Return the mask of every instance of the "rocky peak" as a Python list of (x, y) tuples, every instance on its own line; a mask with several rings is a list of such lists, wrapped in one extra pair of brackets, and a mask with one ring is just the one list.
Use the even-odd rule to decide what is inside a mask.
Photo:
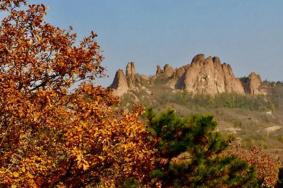
[(198, 54), (194, 56), (192, 60), (191, 64), (203, 62), (205, 61), (205, 55), (203, 54)]
[(123, 70), (121, 69), (120, 69), (116, 72), (113, 82), (110, 87), (111, 88), (113, 89), (113, 94), (117, 96), (121, 96), (125, 94), (128, 90), (129, 89), (126, 77)]
[(194, 56), (190, 64), (175, 69), (167, 63), (162, 70), (158, 64), (155, 76), (149, 77), (140, 75), (136, 73), (135, 66), (133, 62), (128, 63), (126, 67), (126, 76), (122, 70), (118, 70), (116, 74), (113, 82), (110, 87), (113, 88), (117, 95), (121, 96), (129, 90), (143, 88), (145, 83), (153, 86), (154, 87), (155, 80), (160, 77), (162, 79), (165, 86), (174, 90), (176, 89), (183, 90), (194, 95), (200, 95), (198, 94), (214, 96), (218, 94), (225, 93), (248, 94), (255, 95), (262, 94), (261, 85), (261, 77), (255, 73), (251, 73), (246, 79), (240, 81), (240, 79), (236, 78), (230, 65), (225, 63), (221, 63), (220, 58), (215, 56), (213, 57), (209, 56), (207, 57), (203, 54), (199, 54)]
[(260, 75), (259, 75), (254, 72), (252, 72), (247, 78), (243, 79), (243, 83), (245, 88), (245, 91), (250, 94), (253, 95), (266, 94), (261, 90), (262, 82)]
[(126, 67), (126, 76), (127, 82), (129, 87), (134, 87), (136, 80), (136, 71), (134, 62), (129, 62)]
[(218, 66), (221, 65), (221, 61), (219, 57), (216, 56), (215, 55), (212, 59), (214, 63), (218, 65)]
[(148, 76), (142, 75), (136, 73), (135, 65), (133, 62), (129, 62), (126, 67), (126, 75), (125, 75), (123, 70), (121, 69), (120, 69), (116, 72), (115, 77), (112, 84), (110, 86), (113, 90), (113, 94), (117, 96), (121, 96), (128, 92), (129, 90), (133, 90), (143, 86), (143, 84), (147, 83), (147, 85), (150, 81)]
[(197, 54), (192, 60), (191, 64), (186, 71), (184, 78), (184, 89), (188, 92), (196, 95), (199, 94), (211, 95), (213, 96), (218, 94), (228, 92), (226, 93), (231, 93), (244, 94), (244, 89), (239, 79), (235, 78), (230, 65), (226, 64), (221, 64), (220, 58), (216, 57), (212, 57), (210, 56), (206, 58), (203, 54)]
[(135, 64), (133, 62), (129, 62), (126, 67), (126, 74), (127, 78), (131, 78), (134, 79), (136, 73)]
[(170, 77), (172, 77), (174, 73), (174, 69), (168, 64), (166, 64), (163, 69), (164, 75), (169, 78)]

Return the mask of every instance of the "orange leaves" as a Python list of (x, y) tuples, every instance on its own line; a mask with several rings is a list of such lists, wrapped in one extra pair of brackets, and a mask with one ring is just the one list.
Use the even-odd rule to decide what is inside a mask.
[(18, 7), (22, 4), (26, 3), (26, 0), (1, 0), (0, 3), (0, 10), (10, 10), (10, 8), (14, 7)]
[[(13, 10), (3, 19), (2, 23), (0, 38), (0, 43), (5, 44), (1, 51), (1, 57), (3, 60), (0, 65), (4, 67), (9, 67), (9, 69), (1, 69), (5, 80), (11, 79), (11, 73), (13, 79), (19, 87), (27, 92), (32, 92), (39, 89), (45, 88), (57, 89), (68, 88), (77, 81), (87, 78), (91, 80), (96, 79), (92, 75), (100, 75), (102, 68), (100, 65), (102, 58), (100, 54), (99, 47), (95, 40), (96, 34), (92, 33), (91, 36), (87, 37), (83, 41), (81, 45), (75, 46), (76, 34), (61, 29), (45, 22), (44, 17), (46, 13), (46, 9), (44, 5), (30, 5), (24, 10)], [(12, 5), (14, 1), (6, 1), (6, 6)]]
[(243, 160), (248, 162), (248, 163), (256, 168), (257, 178), (262, 181), (263, 181), (263, 187), (273, 187), (276, 185), (278, 178), (279, 169), (280, 163), (274, 159), (269, 155), (257, 147), (253, 147), (249, 149), (245, 149), (240, 147), (241, 146), (232, 146), (229, 150), (224, 152), (226, 156), (227, 155), (232, 155), (237, 157)]
[(90, 167), (89, 163), (84, 159), (83, 153), (82, 151), (75, 147), (71, 152), (74, 157), (75, 157), (75, 161), (77, 162), (77, 165), (79, 169), (83, 169), (85, 171)]
[[(0, 2), (0, 9), (7, 12), (6, 17), (1, 21), (0, 44), (0, 146), (0, 182), (5, 186), (32, 187), (44, 187), (62, 185), (77, 187), (89, 183), (113, 186), (131, 176), (135, 177), (140, 181), (144, 179), (144, 174), (153, 169), (153, 161), (149, 160), (155, 155), (152, 149), (153, 144), (147, 140), (147, 133), (143, 124), (139, 120), (139, 116), (142, 112), (142, 108), (136, 110), (132, 113), (121, 113), (112, 107), (118, 103), (118, 98), (112, 96), (110, 91), (101, 87), (95, 87), (87, 81), (93, 81), (97, 76), (101, 76), (104, 70), (101, 66), (102, 57), (98, 43), (95, 41), (97, 34), (93, 32), (79, 43), (76, 42), (76, 33), (64, 30), (47, 23), (44, 19), (46, 11), (45, 5), (25, 5), (25, 0), (5, 0)], [(70, 87), (78, 81), (85, 81), (70, 94)]]
[(9, 167), (11, 168), (3, 169), (5, 168), (0, 168), (0, 181), (1, 183), (5, 183), (7, 185), (13, 185), (19, 187), (40, 187), (41, 182), (39, 180), (39, 176), (43, 175), (48, 173), (52, 167), (52, 161), (48, 158), (44, 156), (40, 157), (41, 156), (30, 156), (32, 157), (28, 157), (24, 158), (17, 163), (17, 165), (11, 166)]
[[(76, 179), (82, 172), (93, 174), (99, 174), (99, 178), (106, 183), (112, 182), (119, 182), (128, 177), (133, 176), (142, 181), (144, 172), (149, 171), (153, 168), (153, 161), (148, 160), (154, 156), (152, 149), (152, 144), (149, 140), (145, 142), (147, 134), (145, 127), (139, 120), (140, 109), (133, 113), (121, 113), (112, 109), (112, 105), (117, 103), (117, 98), (113, 97), (108, 90), (88, 84), (82, 84), (74, 93), (68, 94), (60, 94), (51, 90), (44, 90), (40, 89), (31, 96), (27, 95), (22, 95), (22, 101), (18, 101), (16, 96), (14, 104), (26, 104), (24, 117), (19, 117), (9, 120), (9, 122), (18, 122), (17, 129), (19, 139), (15, 144), (15, 148), (9, 151), (17, 153), (19, 148), (21, 151), (20, 155), (26, 165), (18, 165), (16, 169), (10, 173), (16, 172), (20, 174), (18, 178), (14, 177), (6, 184), (9, 185), (15, 183), (20, 186), (23, 179), (17, 180), (22, 177), (37, 185), (44, 183), (52, 185), (53, 179), (59, 179), (64, 176), (66, 171), (70, 170), (72, 175), (68, 179)], [(35, 156), (41, 155), (47, 153), (51, 156), (48, 163), (43, 163), (42, 159)], [(59, 164), (62, 162), (69, 164), (65, 166), (58, 173)], [(0, 162), (5, 160), (7, 165), (11, 163), (8, 158), (0, 158)], [(12, 132), (8, 132), (13, 136), (18, 137)], [(18, 110), (14, 108), (10, 111), (17, 111)], [(108, 178), (103, 177), (108, 173)], [(26, 158), (28, 152), (30, 157)], [(18, 169), (25, 169), (25, 172)], [(122, 172), (117, 174), (117, 171)]]
[[(155, 155), (152, 149), (152, 145), (151, 141), (145, 142), (146, 138), (146, 133), (145, 126), (139, 121), (137, 113), (132, 114), (128, 113), (122, 114), (113, 110), (110, 106), (115, 101), (109, 93), (110, 92), (101, 88), (96, 88), (90, 85), (83, 84), (80, 89), (75, 92), (71, 98), (72, 108), (75, 112), (72, 117), (73, 123), (68, 128), (65, 135), (67, 146), (72, 151), (72, 155), (75, 156), (77, 163), (79, 169), (100, 169), (101, 179), (104, 173), (109, 175), (112, 181), (119, 181), (130, 176), (134, 176), (141, 180), (143, 171), (150, 171), (153, 167), (153, 161), (147, 160)], [(112, 164), (107, 168), (107, 164)], [(119, 174), (115, 173), (119, 170)]]

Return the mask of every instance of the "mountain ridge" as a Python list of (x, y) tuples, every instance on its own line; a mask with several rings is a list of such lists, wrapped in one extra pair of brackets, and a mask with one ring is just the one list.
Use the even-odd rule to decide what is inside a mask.
[(222, 63), (219, 57), (215, 56), (213, 57), (209, 56), (207, 57), (203, 54), (198, 54), (192, 58), (191, 63), (180, 67), (174, 68), (167, 63), (162, 69), (158, 64), (156, 70), (156, 74), (151, 76), (142, 75), (137, 73), (133, 62), (129, 62), (126, 67), (126, 73), (121, 68), (116, 72), (114, 80), (110, 86), (113, 90), (113, 94), (117, 96), (122, 96), (128, 92), (128, 91), (135, 90), (146, 87), (148, 85), (154, 86), (157, 80), (163, 80), (164, 86), (175, 90), (181, 90), (194, 95), (206, 95), (213, 96), (224, 93), (233, 93), (243, 95), (265, 95), (267, 92), (263, 85), (260, 75), (254, 72), (250, 73), (250, 75), (244, 79), (237, 78), (234, 74), (232, 68), (229, 64)]

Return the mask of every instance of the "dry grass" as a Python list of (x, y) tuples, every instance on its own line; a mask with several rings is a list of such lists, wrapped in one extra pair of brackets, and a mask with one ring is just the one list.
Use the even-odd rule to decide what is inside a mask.
[[(248, 147), (255, 145), (259, 146), (270, 153), (279, 158), (283, 161), (283, 86), (278, 87), (273, 90), (274, 91), (269, 97), (255, 97), (255, 98), (248, 96), (247, 97), (231, 95), (222, 95), (217, 98), (213, 99), (203, 96), (194, 98), (181, 91), (175, 91), (165, 87), (161, 84), (157, 84), (153, 86), (146, 86), (150, 93), (141, 90), (134, 91), (123, 97), (121, 105), (124, 106), (130, 107), (134, 104), (140, 103), (146, 107), (152, 107), (158, 110), (163, 110), (167, 108), (174, 108), (182, 115), (188, 115), (197, 113), (208, 114), (212, 114), (218, 122), (218, 130), (227, 135), (232, 135), (242, 145)], [(232, 99), (235, 101), (228, 101)]]

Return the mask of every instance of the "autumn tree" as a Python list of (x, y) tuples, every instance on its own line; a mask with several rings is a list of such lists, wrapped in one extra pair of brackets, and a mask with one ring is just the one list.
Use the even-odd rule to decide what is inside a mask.
[(238, 158), (248, 162), (248, 164), (252, 165), (256, 167), (256, 171), (257, 177), (263, 187), (275, 187), (278, 181), (278, 178), (280, 166), (280, 162), (269, 155), (263, 151), (263, 150), (256, 146), (250, 147), (252, 148), (246, 149), (244, 148), (239, 145), (233, 145), (227, 149), (223, 154), (223, 155), (228, 156), (234, 156)]
[[(104, 70), (101, 65), (102, 59), (99, 46), (96, 40), (97, 35), (93, 32), (88, 36), (78, 43), (75, 32), (61, 29), (45, 21), (46, 9), (44, 5), (36, 5), (30, 4), (24, 0), (0, 0), (0, 9), (3, 17), (0, 27), (0, 186), (39, 187), (61, 185), (72, 187), (77, 187), (89, 184), (110, 187), (119, 184), (129, 177), (133, 177), (141, 182), (145, 179), (144, 175), (153, 168), (153, 159), (152, 141), (148, 140), (147, 133), (143, 124), (139, 119), (142, 110), (138, 109), (130, 113), (115, 110), (111, 107), (117, 103), (117, 98), (113, 97), (109, 90), (91, 84), (97, 77), (103, 75)], [(74, 92), (70, 92), (70, 88), (78, 82), (83, 82)]]

